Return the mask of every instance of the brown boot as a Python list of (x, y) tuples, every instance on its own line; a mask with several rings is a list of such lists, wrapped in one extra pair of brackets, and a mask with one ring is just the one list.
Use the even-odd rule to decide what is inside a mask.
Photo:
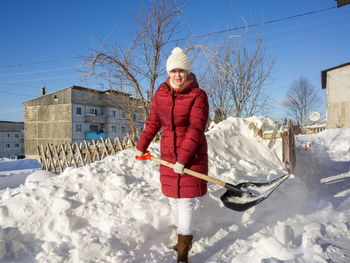
[(177, 251), (177, 248), (178, 244), (177, 244), (173, 246), (172, 247), (173, 250)]
[[(174, 245), (172, 247), (173, 250), (177, 251), (178, 243)], [(192, 245), (191, 243), (189, 250), (191, 249)]]
[(177, 251), (178, 255), (177, 262), (184, 262), (188, 263), (188, 254), (192, 246), (192, 242), (193, 236), (191, 235), (184, 235), (178, 234), (178, 244), (174, 246), (177, 249), (173, 248)]

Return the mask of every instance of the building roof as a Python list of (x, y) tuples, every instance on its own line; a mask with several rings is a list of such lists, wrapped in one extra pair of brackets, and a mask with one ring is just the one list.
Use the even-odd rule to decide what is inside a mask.
[(20, 122), (8, 121), (0, 121), (0, 124), (24, 124), (24, 122)]
[(338, 8), (345, 5), (350, 4), (350, 0), (334, 0), (337, 2), (337, 6)]
[(346, 62), (348, 63), (341, 64), (337, 66), (323, 70), (321, 72), (321, 85), (322, 89), (326, 89), (327, 81), (327, 72), (340, 68), (350, 65), (350, 62)]
[(86, 91), (99, 93), (102, 94), (109, 93), (113, 93), (123, 95), (130, 96), (131, 94), (124, 92), (111, 89), (103, 91), (93, 89), (79, 86), (70, 86), (72, 87), (68, 87), (70, 88), (82, 90)]
[(0, 132), (18, 132), (22, 129), (24, 128), (24, 122), (20, 122), (6, 121), (0, 121)]
[(60, 91), (62, 91), (68, 89), (73, 89), (80, 90), (88, 92), (92, 92), (101, 94), (110, 93), (118, 94), (128, 96), (132, 95), (131, 94), (124, 92), (113, 90), (111, 89), (103, 91), (97, 90), (90, 88), (88, 88), (74, 85), (69, 87), (54, 91), (55, 92), (48, 93), (44, 95), (41, 95), (37, 97), (23, 102), (24, 103), (36, 100), (41, 98), (45, 96), (54, 94)]

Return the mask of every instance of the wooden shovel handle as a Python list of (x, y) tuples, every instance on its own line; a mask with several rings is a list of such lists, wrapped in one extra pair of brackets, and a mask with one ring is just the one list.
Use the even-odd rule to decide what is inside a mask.
[[(213, 183), (222, 187), (226, 187), (225, 186), (226, 183), (222, 181), (209, 176), (192, 170), (185, 168), (184, 169), (184, 173), (201, 179), (206, 181), (209, 182)], [(151, 160), (161, 164), (170, 168), (173, 168), (174, 164), (170, 162), (151, 156), (150, 158)]]

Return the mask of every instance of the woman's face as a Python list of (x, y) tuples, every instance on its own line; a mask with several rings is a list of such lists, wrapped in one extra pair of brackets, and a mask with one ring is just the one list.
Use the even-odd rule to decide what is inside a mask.
[(185, 70), (179, 69), (175, 69), (169, 72), (169, 73), (171, 81), (177, 86), (181, 87), (187, 79), (188, 75), (188, 72)]

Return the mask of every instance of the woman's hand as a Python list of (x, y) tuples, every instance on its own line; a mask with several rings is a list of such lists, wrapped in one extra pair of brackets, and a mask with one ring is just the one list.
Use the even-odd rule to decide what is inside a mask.
[(136, 156), (140, 156), (140, 157), (146, 154), (144, 153), (143, 152), (136, 149)]
[(175, 173), (182, 174), (183, 174), (184, 166), (185, 165), (178, 162), (177, 161), (174, 165), (173, 169)]

